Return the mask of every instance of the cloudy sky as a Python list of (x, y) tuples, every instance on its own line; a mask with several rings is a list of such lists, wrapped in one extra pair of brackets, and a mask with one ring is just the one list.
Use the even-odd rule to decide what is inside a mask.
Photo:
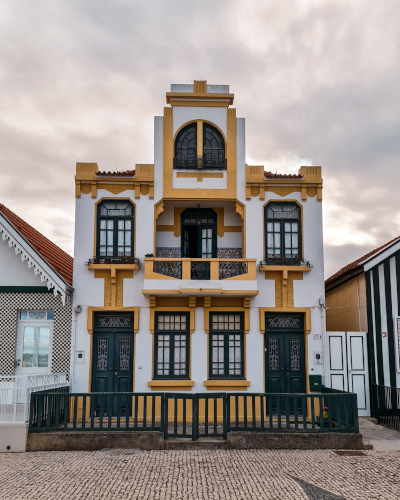
[(229, 84), (239, 116), (246, 118), (246, 150), (248, 163), (264, 164), (266, 169), (286, 173), (296, 172), (301, 165), (322, 165), (324, 181), (324, 226), (326, 278), (347, 263), (400, 234), (399, 186), (400, 174), (400, 0), (371, 1), (357, 0), (200, 0), (13, 0), (0, 4), (0, 201), (73, 255), (75, 161), (97, 162), (101, 170), (132, 169), (136, 163), (153, 163), (153, 116), (162, 114), (170, 84), (206, 80), (212, 84)]

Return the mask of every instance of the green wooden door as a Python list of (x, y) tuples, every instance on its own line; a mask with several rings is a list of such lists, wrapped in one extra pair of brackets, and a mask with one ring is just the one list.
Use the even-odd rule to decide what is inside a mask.
[[(97, 327), (94, 332), (93, 339), (92, 392), (103, 392), (107, 393), (114, 392), (133, 392), (133, 333), (130, 326), (132, 323), (132, 316), (113, 316), (115, 315), (103, 316), (99, 315), (95, 320)], [(129, 411), (130, 403), (130, 398), (124, 397), (110, 399), (112, 405), (102, 410), (107, 414), (111, 413), (116, 416), (118, 412), (122, 415)], [(96, 411), (100, 411), (101, 399), (96, 402)]]
[(306, 393), (305, 357), (304, 335), (302, 318), (300, 315), (290, 316), (277, 316), (267, 315), (266, 320), (265, 347), (265, 392), (270, 393)]

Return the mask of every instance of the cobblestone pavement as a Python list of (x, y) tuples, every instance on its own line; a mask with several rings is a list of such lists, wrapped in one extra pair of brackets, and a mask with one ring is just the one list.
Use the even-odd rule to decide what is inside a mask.
[(167, 451), (105, 450), (100, 452), (45, 452), (18, 454), (0, 454), (0, 500), (39, 500), (94, 499), (98, 500), (151, 499), (222, 499), (226, 500), (253, 499), (321, 499), (329, 500), (350, 499), (400, 499), (400, 453), (395, 451), (383, 452), (367, 451), (361, 456), (340, 456), (333, 451), (266, 451), (262, 450), (224, 451)]

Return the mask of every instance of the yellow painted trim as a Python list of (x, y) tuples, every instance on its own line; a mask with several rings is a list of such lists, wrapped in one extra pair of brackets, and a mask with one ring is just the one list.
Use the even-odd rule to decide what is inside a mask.
[(304, 177), (301, 179), (292, 179), (288, 178), (278, 179), (269, 179), (264, 177), (264, 166), (260, 166), (246, 165), (246, 199), (249, 200), (259, 194), (260, 200), (265, 200), (265, 192), (272, 192), (282, 197), (286, 196), (294, 192), (301, 192), (302, 201), (307, 201), (307, 197), (313, 197), (317, 196), (317, 201), (322, 201), (322, 192), (323, 182), (321, 172), (321, 167), (317, 166), (312, 166), (308, 167), (304, 166), (300, 168), (298, 173)]
[(143, 289), (142, 291), (143, 295), (178, 295), (193, 295), (197, 296), (210, 295), (226, 295), (249, 296), (255, 296), (259, 294), (259, 290), (232, 290), (210, 289), (199, 289), (158, 289), (154, 290)]
[(197, 120), (197, 156), (203, 156), (203, 121), (201, 120)]
[(178, 178), (196, 178), (198, 182), (202, 182), (204, 178), (223, 178), (223, 173), (201, 173), (191, 172), (187, 173), (182, 172), (178, 172), (177, 175)]
[[(104, 278), (104, 306), (107, 307), (123, 306), (123, 279), (132, 279), (134, 274), (133, 269), (137, 269), (140, 267), (136, 265), (127, 265), (125, 268), (124, 265), (106, 264), (103, 268), (101, 264), (89, 265), (88, 268), (95, 270), (95, 278)], [(136, 266), (135, 268), (129, 267), (131, 266)]]
[[(134, 216), (133, 239), (134, 244), (133, 247), (133, 255), (136, 256), (136, 229), (137, 209), (136, 204), (131, 198), (127, 197), (120, 198), (110, 197), (102, 197), (95, 203), (94, 216), (94, 239), (93, 256), (97, 255), (96, 254), (97, 229), (97, 212), (99, 203), (105, 200), (117, 201), (121, 201), (125, 200), (129, 201), (133, 204), (134, 208)], [(105, 265), (101, 265), (103, 270)], [(127, 269), (127, 267), (124, 268)]]
[[(236, 163), (236, 110), (233, 108), (227, 109), (227, 136), (225, 141), (226, 145), (227, 171), (227, 189), (183, 189), (173, 188), (173, 164), (174, 148), (173, 121), (173, 108), (164, 108), (163, 127), (163, 195), (165, 199), (208, 199), (206, 200), (215, 199), (236, 199), (236, 189), (237, 177), (236, 172), (237, 168)], [(215, 123), (210, 123), (219, 130)], [(192, 122), (187, 122), (184, 126)], [(191, 106), (195, 105), (192, 101)], [(216, 105), (219, 103), (211, 103)]]
[(220, 380), (210, 380), (204, 381), (204, 386), (207, 387), (207, 390), (230, 391), (236, 390), (240, 391), (244, 390), (245, 392), (250, 385), (250, 381), (244, 380), (236, 380), (228, 379), (230, 380), (222, 379)]
[(287, 308), (289, 307), (283, 308), (259, 308), (260, 332), (262, 334), (266, 333), (265, 322), (265, 313), (277, 313), (275, 314), (284, 313), (303, 313), (305, 316), (305, 333), (308, 334), (311, 332), (311, 308)]
[(89, 306), (87, 310), (87, 332), (92, 335), (93, 331), (94, 313), (97, 312), (110, 313), (119, 312), (123, 313), (134, 312), (134, 333), (138, 333), (139, 327), (139, 323), (140, 307), (95, 307)]
[(148, 386), (150, 386), (152, 391), (159, 391), (190, 390), (194, 386), (195, 382), (191, 380), (153, 380), (148, 382)]
[[(89, 306), (87, 312), (87, 330), (89, 334), (93, 334), (93, 326), (94, 312), (134, 312), (134, 328), (133, 332), (134, 334), (138, 333), (139, 327), (139, 321), (140, 307), (114, 308), (93, 307)], [(89, 367), (89, 373), (88, 392), (91, 392), (92, 373), (93, 355), (93, 346), (94, 336), (90, 340)], [(133, 335), (133, 363), (132, 386), (134, 392), (135, 390), (135, 368), (136, 346), (136, 335)], [(86, 416), (89, 417), (88, 413)]]
[[(154, 334), (155, 330), (155, 312), (165, 312), (166, 314), (172, 312), (188, 312), (190, 313), (189, 317), (190, 321), (190, 334), (194, 333), (195, 329), (195, 307), (159, 307), (151, 304), (149, 309), (150, 313), (150, 324), (149, 329), (150, 333)], [(156, 302), (156, 297), (155, 300)]]

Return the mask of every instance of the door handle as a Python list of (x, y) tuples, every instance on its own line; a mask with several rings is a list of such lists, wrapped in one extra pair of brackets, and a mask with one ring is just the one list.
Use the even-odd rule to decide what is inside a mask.
[(20, 365), (21, 360), (19, 359), (18, 358), (15, 362), (15, 366), (17, 367), (21, 366)]

